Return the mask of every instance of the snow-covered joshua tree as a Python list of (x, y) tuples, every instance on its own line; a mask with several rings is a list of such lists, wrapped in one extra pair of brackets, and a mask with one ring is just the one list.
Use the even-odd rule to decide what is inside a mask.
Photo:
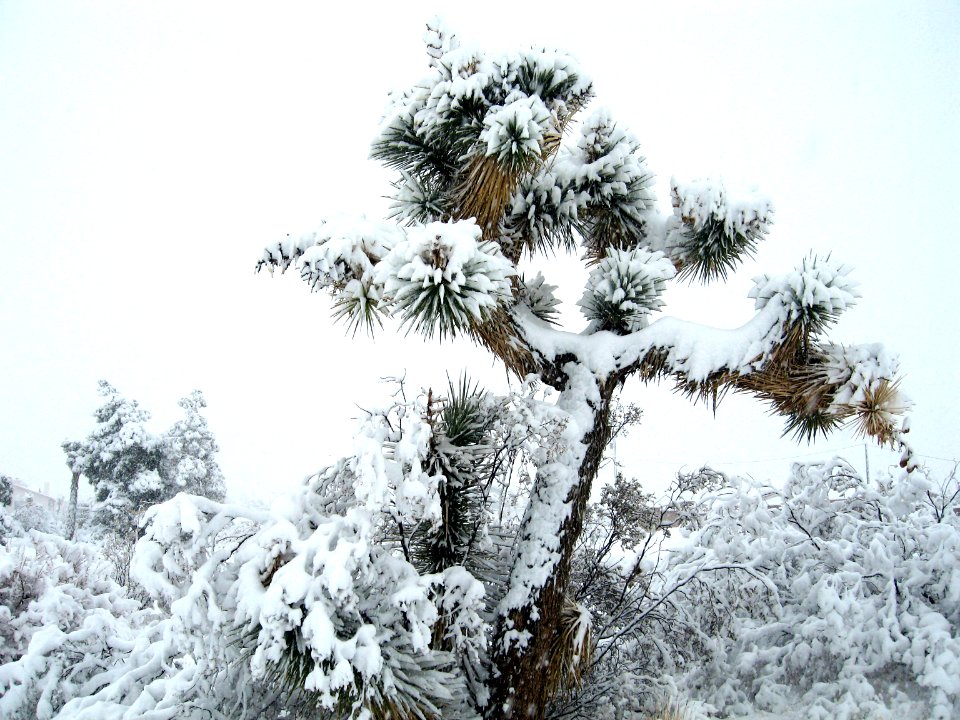
[[(728, 390), (752, 394), (785, 418), (787, 431), (807, 440), (851, 422), (864, 434), (901, 450), (903, 466), (912, 467), (913, 457), (897, 417), (907, 403), (898, 391), (896, 360), (878, 345), (842, 346), (826, 340), (827, 328), (859, 297), (848, 268), (829, 258), (809, 257), (790, 273), (755, 278), (756, 315), (739, 329), (719, 330), (657, 315), (666, 283), (677, 280), (706, 283), (725, 279), (768, 233), (772, 220), (771, 201), (756, 193), (735, 194), (718, 181), (672, 182), (672, 212), (661, 213), (652, 190), (653, 176), (638, 153), (638, 141), (604, 110), (584, 114), (571, 144), (560, 140), (592, 98), (592, 83), (570, 55), (539, 49), (494, 56), (460, 47), (457, 39), (437, 26), (428, 26), (429, 72), (406, 92), (392, 96), (371, 155), (398, 172), (392, 222), (330, 220), (308, 235), (287, 238), (266, 248), (259, 267), (271, 270), (295, 267), (312, 289), (331, 292), (335, 317), (374, 332), (388, 316), (428, 337), (468, 336), (499, 358), (510, 372), (525, 380), (532, 376), (556, 390), (555, 416), (562, 416), (560, 450), (546, 455), (536, 472), (504, 587), (486, 591), (499, 594), (490, 645), (489, 697), (484, 712), (490, 718), (541, 717), (558, 686), (544, 680), (543, 668), (553, 663), (570, 580), (572, 558), (600, 461), (611, 438), (610, 406), (628, 377), (670, 382), (688, 398), (714, 403)], [(557, 325), (556, 300), (544, 278), (524, 279), (517, 270), (522, 257), (559, 251), (580, 253), (590, 273), (579, 305), (589, 323), (569, 331)]]

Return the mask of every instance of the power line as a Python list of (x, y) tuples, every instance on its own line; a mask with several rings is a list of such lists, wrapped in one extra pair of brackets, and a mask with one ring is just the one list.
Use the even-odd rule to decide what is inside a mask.
[(945, 458), (934, 456), (925, 455), (918, 453), (914, 453), (916, 456), (924, 458), (937, 460), (954, 463), (956, 463), (959, 461), (955, 458)]
[[(801, 454), (760, 459), (728, 461), (710, 461), (710, 465), (732, 465), (751, 464), (781, 461), (816, 456), (822, 456), (850, 449), (863, 447), (865, 443), (856, 443), (846, 446)], [(656, 460), (643, 458), (638, 461), (655, 464), (684, 465), (689, 464), (689, 458), (685, 460)], [(959, 461), (955, 458), (947, 458), (913, 453), (918, 457), (954, 463)]]
[[(781, 461), (814, 456), (821, 456), (849, 449), (862, 447), (864, 443), (856, 443), (847, 446), (802, 454), (761, 459), (729, 461), (711, 461), (710, 465), (724, 465), (747, 464)], [(689, 459), (681, 461), (673, 460), (649, 460), (643, 459), (642, 462), (648, 462), (658, 464), (684, 465), (689, 463)]]

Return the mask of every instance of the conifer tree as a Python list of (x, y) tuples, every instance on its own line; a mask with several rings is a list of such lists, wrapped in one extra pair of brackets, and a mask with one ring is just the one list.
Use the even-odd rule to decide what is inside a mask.
[(194, 390), (190, 395), (180, 400), (178, 404), (184, 411), (184, 417), (176, 422), (163, 437), (162, 445), (163, 449), (162, 474), (175, 493), (181, 491), (221, 501), (225, 498), (225, 488), (223, 475), (215, 459), (219, 448), (206, 420), (200, 413), (207, 404), (200, 390)]
[[(826, 339), (831, 325), (859, 296), (849, 268), (830, 258), (809, 257), (790, 273), (757, 277), (753, 288), (756, 316), (739, 329), (721, 331), (659, 316), (665, 284), (677, 280), (702, 283), (724, 280), (770, 231), (773, 205), (760, 193), (736, 193), (717, 180), (673, 181), (668, 214), (660, 212), (638, 141), (606, 110), (585, 111), (593, 96), (593, 84), (572, 56), (540, 48), (494, 56), (466, 48), (439, 26), (427, 28), (428, 74), (408, 90), (393, 96), (370, 154), (397, 172), (392, 222), (330, 221), (308, 235), (289, 237), (266, 248), (258, 267), (283, 271), (294, 266), (309, 287), (331, 292), (334, 317), (374, 332), (389, 318), (427, 337), (467, 336), (493, 354), (519, 379), (535, 379), (556, 391), (555, 416), (560, 418), (557, 446), (539, 456), (502, 584), (486, 587), (493, 614), (486, 694), (475, 696), (488, 718), (542, 718), (551, 700), (577, 681), (577, 659), (589, 633), (570, 593), (572, 564), (599, 466), (612, 435), (611, 414), (619, 390), (629, 378), (668, 382), (689, 399), (715, 403), (728, 391), (752, 394), (785, 419), (786, 431), (808, 440), (850, 423), (867, 436), (902, 450), (902, 465), (912, 469), (914, 459), (897, 416), (908, 404), (898, 391), (897, 360), (877, 345), (841, 346)], [(463, 449), (482, 435), (482, 427), (467, 423), (461, 434), (452, 401), (443, 418), (428, 409), (425, 422), (447, 438), (431, 450), (444, 522), (434, 520), (413, 546), (420, 572), (442, 572), (465, 562), (463, 549), (479, 513)], [(517, 268), (523, 257), (560, 252), (580, 253), (589, 274), (580, 304), (588, 325), (567, 330), (557, 325), (556, 298), (542, 276), (526, 281)], [(313, 684), (334, 676), (308, 662)], [(384, 455), (400, 451), (384, 440)]]
[[(84, 441), (66, 441), (62, 445), (75, 480), (83, 474), (93, 485), (95, 495), (94, 520), (103, 527), (119, 535), (127, 535), (135, 530), (140, 513), (147, 507), (169, 497), (160, 474), (161, 447), (158, 439), (146, 429), (145, 424), (150, 416), (136, 401), (125, 398), (108, 381), (100, 380), (98, 391), (104, 402), (94, 413), (97, 425)], [(73, 487), (71, 493), (71, 506), (75, 497)]]

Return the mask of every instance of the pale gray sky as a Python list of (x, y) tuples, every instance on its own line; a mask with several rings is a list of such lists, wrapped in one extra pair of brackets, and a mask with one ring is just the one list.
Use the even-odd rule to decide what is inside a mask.
[[(321, 4), (50, 2), (6, 1), (0, 10), (0, 471), (64, 493), (69, 480), (59, 443), (90, 431), (98, 378), (105, 378), (153, 412), (158, 432), (178, 417), (177, 399), (196, 387), (204, 391), (230, 490), (268, 497), (345, 450), (358, 409), (384, 400), (378, 377), (408, 372), (411, 383), (442, 383), (465, 366), (493, 385), (503, 376), (480, 351), (383, 333), (374, 340), (349, 337), (329, 320), (329, 302), (294, 280), (252, 274), (262, 246), (336, 211), (382, 215), (390, 176), (365, 158), (389, 90), (414, 83), (424, 73), (423, 24), (439, 10), (466, 42), (499, 49), (535, 44), (560, 47), (576, 55), (595, 81), (597, 100), (639, 138), (663, 199), (669, 179), (716, 175), (759, 186), (776, 202), (776, 225), (756, 258), (725, 286), (670, 292), (666, 313), (723, 326), (741, 325), (753, 312), (746, 295), (753, 274), (788, 271), (809, 252), (830, 253), (854, 266), (864, 297), (843, 319), (833, 337), (840, 342), (882, 341), (901, 355), (906, 392), (916, 401), (913, 439), (921, 455), (958, 458), (957, 321), (959, 252), (955, 212), (960, 156), (960, 7), (954, 2), (647, 3), (553, 6), (507, 2), (465, 3)], [(682, 465), (711, 461), (723, 469), (784, 477), (790, 459), (839, 448), (858, 464), (864, 455), (847, 433), (811, 448), (779, 439), (781, 423), (749, 398), (731, 397), (713, 414), (661, 389), (628, 386), (627, 395), (647, 408), (646, 422), (616, 449), (631, 471), (658, 484)], [(564, 296), (574, 302), (582, 289), (575, 262), (550, 263), (548, 281), (574, 281)], [(891, 453), (871, 453), (874, 468), (891, 462)]]

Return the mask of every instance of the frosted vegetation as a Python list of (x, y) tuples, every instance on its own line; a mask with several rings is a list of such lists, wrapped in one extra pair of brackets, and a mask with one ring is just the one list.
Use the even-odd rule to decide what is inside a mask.
[[(525, 473), (495, 472), (472, 490), (490, 501), (483, 516), (468, 502), (460, 508), (469, 537), (447, 537), (435, 521), (441, 505), (438, 484), (412, 468), (458, 467), (477, 447), (457, 445), (419, 399), (371, 416), (357, 442), (358, 453), (317, 475), (265, 512), (183, 495), (150, 509), (129, 588), (114, 583), (110, 565), (93, 545), (35, 531), (8, 533), (0, 550), (0, 714), (6, 718), (316, 717), (329, 704), (334, 716), (349, 716), (366, 691), (404, 717), (473, 717), (470, 700), (482, 698), (491, 619), (520, 519), (513, 509), (531, 485)], [(552, 718), (641, 718), (670, 698), (687, 698), (690, 715), (744, 716), (761, 709), (777, 716), (823, 718), (953, 718), (960, 707), (960, 600), (958, 482), (917, 471), (866, 481), (841, 459), (793, 467), (785, 486), (775, 488), (709, 471), (679, 476), (665, 497), (655, 498), (622, 474), (591, 506), (573, 565), (570, 633), (584, 633), (592, 648), (578, 669), (579, 684), (557, 697), (546, 714)], [(496, 417), (485, 430), (505, 455), (545, 452), (560, 429), (530, 430), (531, 398), (486, 398), (479, 402)], [(381, 441), (390, 422), (396, 455), (384, 460)], [(442, 569), (447, 552), (457, 564)]]
[[(186, 417), (160, 438), (145, 430), (146, 413), (104, 383), (96, 428), (85, 440), (63, 444), (71, 471), (94, 485), (96, 500), (86, 526), (73, 513), (64, 532), (91, 526), (121, 547), (106, 563), (100, 547), (62, 538), (3, 513), (0, 558), (0, 714), (5, 718), (342, 718), (638, 720), (669, 701), (685, 701), (690, 715), (728, 717), (763, 712), (812, 718), (951, 718), (960, 715), (960, 489), (955, 476), (931, 477), (915, 463), (894, 356), (879, 345), (841, 345), (826, 338), (830, 325), (860, 297), (848, 267), (830, 258), (806, 257), (794, 271), (754, 278), (755, 316), (739, 329), (720, 330), (661, 316), (666, 283), (723, 281), (772, 229), (770, 199), (711, 179), (672, 182), (670, 212), (660, 212), (638, 141), (601, 108), (576, 119), (592, 98), (592, 84), (572, 56), (542, 49), (492, 56), (465, 47), (439, 26), (428, 27), (428, 75), (391, 99), (371, 154), (397, 171), (392, 222), (334, 217), (310, 232), (281, 239), (264, 249), (259, 268), (296, 271), (311, 289), (330, 292), (333, 314), (353, 332), (404, 329), (430, 337), (466, 336), (494, 355), (516, 379), (514, 391), (497, 396), (463, 378), (423, 392), (399, 383), (392, 400), (363, 419), (349, 453), (264, 510), (227, 502), (199, 392), (181, 401)], [(785, 419), (786, 432), (809, 439), (846, 425), (903, 453), (899, 470), (867, 480), (841, 459), (793, 467), (783, 487), (763, 486), (705, 469), (678, 478), (662, 498), (625, 473), (601, 488), (595, 481), (611, 440), (640, 420), (639, 409), (618, 404), (618, 391), (631, 378), (669, 382), (691, 399), (715, 403), (729, 390), (752, 394)], [(583, 327), (564, 330), (548, 278), (520, 274), (523, 257), (570, 251), (584, 258)]]

